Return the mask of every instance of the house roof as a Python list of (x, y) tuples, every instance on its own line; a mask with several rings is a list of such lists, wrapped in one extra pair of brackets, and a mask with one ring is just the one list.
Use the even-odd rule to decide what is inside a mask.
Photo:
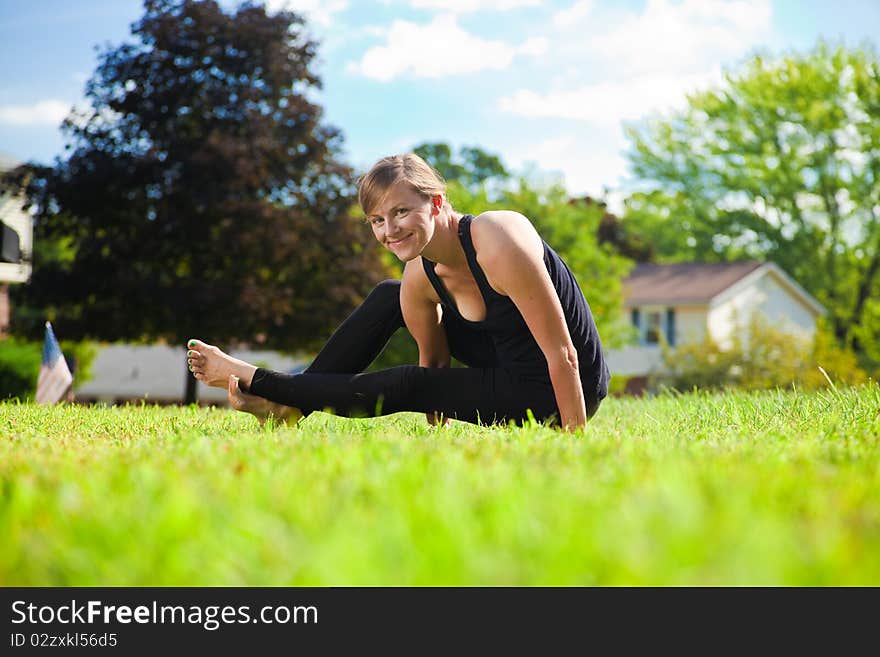
[(17, 167), (23, 163), (21, 162), (6, 153), (0, 152), (0, 173), (11, 170)]
[(624, 282), (624, 287), (627, 305), (673, 304), (699, 304), (708, 303), (715, 297), (765, 264), (758, 261), (744, 261), (728, 263), (638, 264)]

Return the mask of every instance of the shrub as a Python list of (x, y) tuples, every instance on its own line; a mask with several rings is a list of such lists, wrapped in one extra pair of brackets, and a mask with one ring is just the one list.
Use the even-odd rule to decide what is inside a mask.
[(24, 401), (33, 397), (36, 387), (40, 367), (42, 348), (40, 344), (9, 338), (0, 342), (0, 399), (18, 398)]
[(868, 377), (859, 366), (855, 355), (852, 351), (839, 347), (826, 327), (820, 324), (813, 338), (790, 333), (770, 325), (756, 314), (744, 331), (734, 330), (734, 336), (745, 334), (745, 339), (735, 337), (730, 346), (724, 349), (708, 335), (701, 342), (682, 345), (674, 349), (662, 344), (665, 370), (654, 375), (649, 383), (652, 389), (666, 387), (680, 390), (734, 388), (753, 390), (795, 386), (810, 390), (826, 387), (828, 383), (820, 368), (824, 369), (833, 382), (848, 385), (864, 383)]
[[(23, 401), (32, 400), (36, 390), (41, 362), (43, 343), (11, 338), (0, 341), (0, 399), (18, 398)], [(81, 342), (61, 341), (60, 345), (62, 352), (76, 363), (74, 375), (74, 386), (87, 381), (91, 376), (91, 370), (97, 351), (96, 345), (89, 342)]]
[(97, 343), (87, 341), (73, 341), (61, 340), (60, 347), (63, 353), (69, 360), (73, 359), (75, 365), (74, 378), (74, 388), (90, 380), (93, 376), (92, 367), (98, 351)]

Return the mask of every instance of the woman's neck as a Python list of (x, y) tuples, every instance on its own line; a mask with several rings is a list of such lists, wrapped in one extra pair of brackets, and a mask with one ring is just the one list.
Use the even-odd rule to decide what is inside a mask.
[(463, 214), (457, 212), (444, 210), (435, 221), (434, 234), (423, 250), (421, 255), (429, 260), (453, 269), (468, 269), (467, 259), (458, 234), (459, 223)]

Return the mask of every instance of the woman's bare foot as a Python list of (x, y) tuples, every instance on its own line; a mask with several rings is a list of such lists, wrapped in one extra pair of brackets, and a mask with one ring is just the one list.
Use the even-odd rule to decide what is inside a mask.
[(303, 417), (298, 409), (274, 403), (257, 396), (243, 393), (238, 386), (238, 378), (231, 374), (228, 379), (228, 401), (233, 409), (255, 415), (262, 427), (270, 416), (282, 422), (297, 421)]
[(227, 387), (229, 375), (234, 375), (242, 381), (249, 389), (256, 367), (226, 354), (216, 347), (197, 340), (190, 340), (187, 344), (187, 362), (190, 370), (198, 380), (212, 387)]

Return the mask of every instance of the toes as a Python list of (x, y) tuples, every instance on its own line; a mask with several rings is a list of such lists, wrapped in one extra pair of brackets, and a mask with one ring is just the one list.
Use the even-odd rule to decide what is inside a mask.
[(203, 342), (196, 339), (192, 339), (187, 342), (187, 349), (195, 351), (204, 351), (210, 346)]
[(204, 364), (201, 360), (194, 358), (187, 358), (187, 367), (189, 371), (194, 373), (202, 371), (204, 368)]
[(192, 350), (187, 350), (187, 357), (186, 361), (189, 371), (196, 372), (203, 369), (205, 364), (205, 359), (203, 355), (196, 351)]

